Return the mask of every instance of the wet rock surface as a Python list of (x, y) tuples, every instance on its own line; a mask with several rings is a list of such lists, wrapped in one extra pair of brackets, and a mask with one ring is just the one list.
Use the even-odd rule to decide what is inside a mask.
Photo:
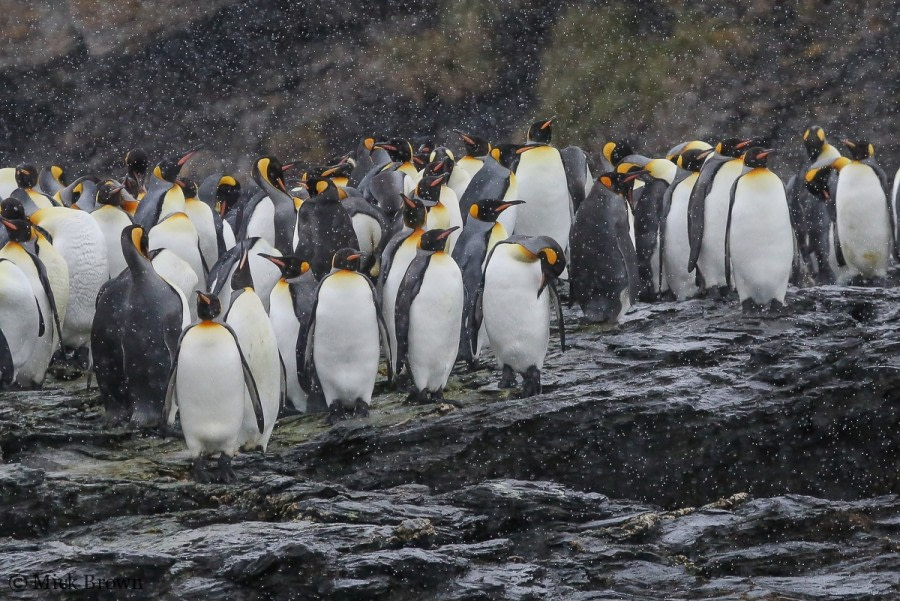
[(0, 399), (0, 597), (87, 599), (578, 599), (896, 599), (900, 594), (900, 501), (897, 478), (900, 321), (900, 289), (825, 287), (793, 291), (782, 315), (743, 315), (736, 304), (707, 300), (640, 306), (616, 329), (580, 325), (577, 313), (566, 312), (572, 350), (550, 352), (544, 374), (545, 394), (528, 400), (496, 387), (500, 374), (487, 369), (453, 375), (447, 395), (463, 407), (403, 405), (404, 394), (379, 388), (371, 418), (326, 427), (324, 415), (294, 416), (278, 422), (267, 457), (249, 453), (236, 459), (237, 485), (199, 484), (189, 480), (190, 460), (181, 440), (105, 428), (97, 392), (84, 392), (84, 380), (34, 392), (7, 392)]

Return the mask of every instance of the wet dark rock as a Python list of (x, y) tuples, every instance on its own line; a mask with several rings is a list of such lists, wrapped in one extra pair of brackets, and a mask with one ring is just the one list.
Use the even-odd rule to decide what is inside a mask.
[[(447, 392), (462, 408), (405, 405), (403, 394), (379, 385), (371, 417), (328, 428), (323, 415), (291, 416), (278, 424), (267, 456), (248, 454), (236, 458), (237, 484), (199, 484), (189, 480), (190, 460), (181, 440), (104, 427), (97, 391), (84, 392), (84, 381), (54, 384), (44, 392), (3, 392), (0, 409), (0, 588), (11, 575), (27, 575), (26, 590), (0, 592), (2, 598), (283, 600), (296, 599), (390, 600), (650, 599), (895, 599), (900, 591), (900, 498), (897, 471), (900, 389), (900, 289), (822, 288), (791, 291), (784, 316), (744, 316), (736, 304), (707, 301), (642, 305), (615, 329), (582, 325), (570, 314), (572, 351), (551, 351), (544, 374), (546, 394), (522, 401), (497, 386), (498, 374), (487, 369), (454, 374)], [(41, 591), (42, 576), (113, 578), (142, 587), (135, 591)]]

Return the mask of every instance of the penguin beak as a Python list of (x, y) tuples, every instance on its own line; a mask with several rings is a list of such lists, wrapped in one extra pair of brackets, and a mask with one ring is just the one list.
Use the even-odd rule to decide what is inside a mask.
[(296, 162), (293, 162), (282, 165), (282, 172), (285, 172), (293, 168), (296, 164)]
[(401, 195), (406, 206), (410, 208), (416, 208), (416, 204), (410, 198), (405, 195)]
[(551, 126), (553, 121), (557, 119), (558, 117), (559, 116), (555, 115), (549, 119), (541, 125), (540, 129), (543, 130)]
[(704, 160), (714, 152), (714, 149), (711, 148), (706, 150), (702, 152), (697, 155), (699, 159), (704, 159)]
[(758, 158), (765, 158), (769, 156), (769, 155), (774, 153), (777, 151), (774, 149), (767, 149), (757, 155)]
[(361, 256), (361, 254), (360, 253), (356, 253), (348, 256), (345, 258), (349, 261), (351, 261), (359, 259)]
[(525, 204), (525, 201), (521, 200), (513, 200), (502, 204), (497, 207), (497, 211), (498, 213), (503, 211), (510, 207), (518, 205)]
[(447, 238), (455, 231), (461, 228), (458, 227), (460, 226), (454, 226), (452, 227), (447, 229), (437, 236), (437, 239), (442, 240), (446, 239)]
[(384, 142), (377, 142), (372, 146), (375, 148), (379, 148), (388, 151), (396, 151), (397, 147), (388, 143)]
[(274, 264), (280, 268), (285, 267), (285, 262), (281, 258), (265, 254), (260, 253), (257, 255), (270, 261)]
[(516, 154), (522, 154), (528, 151), (538, 147), (539, 146), (533, 145), (526, 145), (521, 147), (516, 150)]
[(842, 142), (847, 148), (852, 149), (856, 148), (856, 144), (848, 139), (843, 139)]
[(0, 222), (8, 229), (13, 231), (17, 231), (18, 227), (10, 221), (5, 218), (1, 217), (0, 218)]
[(176, 178), (176, 182), (175, 180), (176, 185), (183, 189), (185, 186), (186, 185), (184, 181), (179, 178)]
[(193, 148), (179, 159), (177, 163), (179, 167), (183, 166), (190, 158), (203, 148), (203, 144), (199, 144)]
[(752, 141), (752, 139), (744, 139), (736, 144), (735, 147), (736, 149), (741, 150), (749, 146), (749, 145)]
[(631, 172), (630, 172), (623, 176), (623, 180), (625, 183), (629, 183), (642, 176), (651, 173), (647, 170), (640, 170)]
[(459, 130), (455, 129), (453, 130), (457, 135), (461, 136), (460, 137), (466, 144), (473, 145), (475, 144), (475, 142), (470, 136)]
[(200, 291), (197, 291), (196, 294), (197, 294), (199, 299), (208, 305), (211, 304), (211, 298), (207, 295)]

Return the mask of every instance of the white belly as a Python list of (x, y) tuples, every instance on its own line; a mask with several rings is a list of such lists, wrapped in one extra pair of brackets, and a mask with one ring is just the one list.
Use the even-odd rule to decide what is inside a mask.
[(54, 246), (67, 264), (69, 280), (69, 296), (62, 336), (64, 344), (71, 348), (89, 347), (96, 300), (100, 288), (108, 279), (107, 251), (104, 235), (96, 221), (83, 211), (59, 207), (41, 210), (32, 217), (51, 234)]
[(526, 203), (517, 207), (515, 233), (527, 235), (547, 235), (559, 243), (564, 249), (568, 248), (569, 233), (572, 225), (571, 204), (566, 177), (562, 161), (557, 150), (551, 147), (540, 147), (523, 153), (516, 173), (519, 196)]
[(433, 256), (425, 273), (419, 292), (410, 307), (408, 342), (408, 360), (413, 380), (418, 390), (436, 391), (444, 387), (457, 357), (463, 305), (463, 285), (461, 273), (455, 262), (448, 254), (438, 253)]
[(107, 252), (108, 274), (110, 279), (117, 277), (127, 266), (122, 249), (121, 240), (121, 231), (133, 223), (127, 214), (117, 207), (107, 205), (99, 208), (90, 214), (97, 223), (104, 237)]
[[(5, 338), (11, 355), (15, 376), (30, 358), (38, 341), (39, 325), (38, 307), (30, 281), (23, 271), (13, 261), (0, 261), (0, 330)], [(45, 318), (45, 328), (53, 328), (52, 320)]]
[[(453, 190), (446, 186), (442, 186), (439, 204), (429, 210), (426, 220), (425, 230), (438, 229), (446, 229), (452, 227), (457, 227), (462, 228), (463, 223), (458, 199)], [(462, 230), (460, 229), (450, 234), (446, 248), (446, 253), (451, 253)]]
[[(268, 302), (273, 288), (281, 276), (280, 269), (268, 260), (259, 256), (261, 254), (267, 254), (273, 256), (281, 256), (280, 252), (264, 240), (260, 239), (250, 248), (249, 261), (254, 287), (268, 312)], [(223, 313), (227, 311), (231, 301), (231, 279), (237, 267), (236, 262), (225, 276), (224, 292), (220, 296)], [(211, 282), (211, 289), (216, 286), (218, 282)]]
[(382, 311), (389, 340), (391, 362), (394, 373), (396, 373), (397, 345), (395, 323), (395, 314), (396, 300), (399, 287), (408, 268), (416, 253), (415, 241), (420, 235), (415, 231), (409, 238), (415, 237), (415, 240), (407, 239), (396, 251), (382, 291)]
[(761, 305), (776, 300), (783, 303), (790, 275), (794, 253), (793, 234), (784, 187), (780, 179), (769, 171), (754, 170), (742, 178), (737, 185), (730, 232), (730, 248), (735, 286), (742, 302), (748, 298)]
[[(518, 212), (518, 204), (508, 208), (501, 213), (497, 221), (503, 225), (507, 232), (515, 232)], [(508, 186), (503, 198), (504, 201), (516, 200), (519, 199), (518, 185), (518, 181), (514, 173), (510, 173)]]
[(491, 345), (500, 365), (508, 365), (518, 373), (523, 373), (532, 366), (542, 369), (549, 341), (550, 305), (548, 290), (544, 290), (539, 298), (537, 294), (542, 276), (540, 262), (526, 263), (512, 259), (509, 255), (512, 244), (497, 245), (491, 260), (486, 267), (483, 306), (484, 323)]
[(175, 394), (186, 444), (194, 457), (222, 452), (231, 457), (237, 452), (247, 393), (238, 348), (230, 334), (222, 327), (201, 324), (193, 328), (184, 336), (179, 353), (175, 385)]
[(274, 217), (275, 215), (274, 204), (270, 198), (266, 197), (257, 204), (248, 222), (246, 238), (259, 237), (263, 239), (273, 247), (275, 243), (275, 234)]
[(315, 321), (313, 359), (326, 401), (329, 406), (336, 401), (341, 401), (349, 408), (354, 406), (358, 398), (370, 405), (377, 372), (380, 352), (379, 331), (374, 300), (369, 286), (362, 275), (348, 272), (340, 272), (326, 278), (320, 287)]
[(691, 297), (697, 293), (697, 288), (694, 274), (687, 271), (687, 267), (690, 256), (690, 250), (687, 223), (687, 216), (690, 193), (699, 176), (695, 173), (679, 183), (672, 195), (670, 210), (667, 217), (665, 226), (664, 267), (666, 281), (669, 287), (680, 301)]
[(286, 392), (288, 400), (297, 411), (305, 412), (307, 408), (307, 395), (300, 386), (298, 376), (296, 354), (296, 346), (299, 334), (300, 324), (296, 317), (289, 289), (287, 283), (282, 280), (276, 284), (271, 293), (270, 300), (269, 318), (273, 328), (281, 357), (284, 364), (287, 388)]
[(249, 401), (245, 406), (241, 440), (241, 445), (250, 450), (258, 445), (265, 451), (279, 411), (281, 387), (281, 373), (277, 340), (270, 321), (261, 301), (255, 292), (247, 290), (243, 292), (229, 310), (226, 321), (234, 330), (245, 358), (254, 377), (263, 411), (265, 424), (263, 433), (259, 434), (255, 414)]
[(15, 168), (11, 167), (0, 168), (0, 198), (7, 199), (10, 195), (10, 194), (18, 188), (15, 178)]
[(868, 166), (858, 163), (851, 163), (840, 171), (835, 198), (837, 214), (837, 224), (841, 247), (845, 261), (864, 277), (885, 277), (891, 253), (891, 237), (890, 222), (885, 195), (875, 172)]
[(197, 231), (201, 253), (205, 261), (207, 268), (211, 268), (215, 264), (218, 259), (218, 242), (212, 210), (211, 208), (200, 200), (193, 199), (185, 203), (185, 211)]
[(743, 161), (735, 160), (722, 165), (716, 175), (705, 201), (704, 212), (704, 229), (698, 261), (698, 265), (704, 277), (706, 288), (721, 287), (726, 285), (725, 268), (725, 240), (730, 199), (730, 192), (735, 179), (741, 175), (744, 170)]
[(67, 262), (51, 243), (41, 235), (37, 241), (38, 255), (44, 264), (59, 316), (60, 325), (64, 327), (69, 301), (69, 271)]
[[(230, 224), (226, 221), (223, 220), (223, 239), (226, 251), (234, 247), (236, 244), (235, 236)], [(212, 264), (207, 267), (212, 267)]]
[(455, 166), (451, 173), (449, 180), (447, 181), (447, 185), (455, 194), (457, 198), (461, 198), (469, 184), (471, 180), (470, 174), (464, 169), (459, 168)]
[(357, 238), (360, 250), (368, 253), (372, 253), (377, 249), (382, 237), (382, 232), (380, 224), (370, 216), (363, 213), (357, 213), (352, 218), (352, 225)]
[[(170, 250), (165, 249), (155, 256), (152, 262), (154, 270), (170, 284), (177, 287), (182, 296), (186, 299), (192, 298), (193, 292), (199, 288), (197, 277), (190, 265)], [(186, 302), (188, 308), (189, 322), (197, 321), (196, 302)]]
[(464, 156), (456, 163), (455, 167), (464, 169), (470, 177), (470, 179), (474, 177), (477, 172), (483, 167), (483, 162), (473, 157)]
[(149, 231), (148, 244), (149, 250), (153, 250), (165, 248), (170, 250), (189, 265), (197, 277), (198, 283), (205, 283), (206, 275), (199, 247), (199, 239), (196, 229), (185, 213), (177, 213), (160, 222)]

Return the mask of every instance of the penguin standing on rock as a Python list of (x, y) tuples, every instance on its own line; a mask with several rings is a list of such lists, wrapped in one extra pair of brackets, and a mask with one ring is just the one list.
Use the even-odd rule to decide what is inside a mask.
[(636, 252), (629, 231), (628, 207), (631, 185), (644, 171), (634, 171), (626, 174), (611, 172), (601, 175), (591, 192), (579, 208), (572, 229), (570, 252), (570, 303), (577, 302), (589, 320), (595, 322), (616, 323), (636, 300), (639, 283)]
[(733, 184), (727, 225), (725, 266), (728, 285), (733, 280), (745, 311), (757, 305), (777, 309), (783, 306), (794, 255), (794, 240), (784, 184), (779, 177), (767, 168), (767, 160), (773, 151), (755, 147), (746, 152), (744, 163), (751, 170), (738, 178)]
[(397, 340), (398, 365), (407, 364), (414, 385), (414, 391), (407, 400), (417, 402), (443, 402), (443, 390), (457, 357), (463, 308), (464, 290), (462, 275), (457, 264), (445, 250), (454, 229), (434, 229), (426, 231), (419, 240), (419, 251), (409, 266), (400, 285), (395, 310), (395, 324)]
[[(306, 371), (320, 383), (329, 411), (329, 423), (334, 423), (350, 414), (363, 417), (368, 416), (380, 357), (380, 341), (385, 338), (383, 321), (377, 306), (375, 291), (369, 279), (359, 272), (361, 254), (356, 249), (342, 249), (335, 254), (332, 272), (323, 279), (319, 285), (309, 321), (300, 336), (306, 336), (305, 355)], [(389, 366), (388, 377), (392, 380), (392, 373)]]
[(119, 425), (129, 422), (138, 428), (153, 428), (160, 424), (171, 363), (182, 328), (187, 325), (185, 318), (189, 313), (177, 289), (157, 274), (148, 257), (147, 236), (142, 227), (131, 225), (122, 230), (120, 241), (128, 268), (103, 286), (96, 301), (98, 318), (94, 320), (91, 335), (94, 368), (105, 405), (107, 425)]
[(487, 260), (482, 284), (476, 304), (474, 331), (478, 330), (483, 319), (493, 350), (502, 369), (500, 388), (515, 387), (516, 373), (522, 374), (524, 379), (522, 396), (527, 397), (542, 393), (541, 372), (549, 344), (550, 310), (551, 296), (555, 302), (562, 350), (565, 351), (564, 328), (561, 309), (554, 282), (565, 269), (565, 259), (561, 245), (548, 236), (513, 236), (496, 245)]
[[(262, 433), (266, 427), (264, 413), (250, 367), (242, 351), (235, 332), (226, 324), (214, 321), (221, 311), (221, 305), (214, 295), (197, 292), (197, 311), (200, 322), (186, 328), (180, 337), (168, 382), (163, 412), (169, 425), (174, 423), (176, 411), (180, 414), (181, 428), (188, 448), (193, 458), (193, 475), (198, 482), (208, 482), (213, 479), (224, 482), (233, 482), (236, 478), (231, 466), (232, 459), (237, 453), (242, 441), (245, 406), (252, 408), (257, 432)], [(218, 454), (218, 474), (212, 475), (206, 469), (206, 458)]]

